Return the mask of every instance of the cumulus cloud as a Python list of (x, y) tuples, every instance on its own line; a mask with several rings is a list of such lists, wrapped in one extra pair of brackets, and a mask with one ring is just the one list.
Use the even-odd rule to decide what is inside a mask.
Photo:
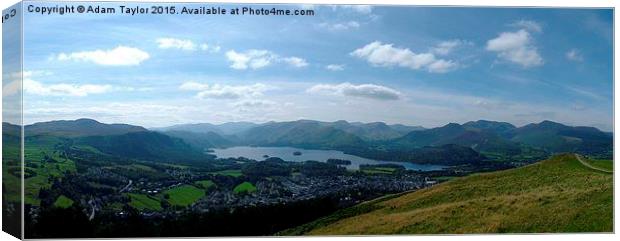
[(281, 60), (291, 66), (299, 68), (308, 66), (309, 65), (306, 60), (298, 57), (285, 57), (287, 58), (282, 58)]
[(50, 72), (42, 71), (25, 71), (21, 72), (12, 73), (7, 76), (10, 81), (9, 83), (3, 86), (3, 96), (9, 96), (17, 94), (22, 87), (25, 94), (28, 94), (46, 96), (75, 96), (80, 97), (87, 96), (91, 94), (101, 94), (116, 89), (122, 89), (120, 88), (115, 88), (110, 85), (82, 84), (69, 84), (65, 83), (51, 84), (45, 84), (41, 82), (33, 80), (33, 78), (42, 77), (52, 75)]
[(395, 66), (413, 69), (415, 70), (424, 69), (432, 73), (443, 73), (451, 71), (457, 68), (458, 64), (454, 61), (451, 60), (437, 59), (434, 54), (430, 52), (424, 53), (415, 53), (407, 48), (401, 48), (395, 47), (391, 44), (384, 44), (378, 41), (375, 41), (364, 46), (364, 47), (357, 49), (350, 53), (353, 56), (367, 61), (374, 66), (390, 67)]
[(213, 53), (218, 53), (222, 48), (218, 45), (211, 45), (207, 43), (202, 43), (198, 44), (191, 40), (186, 39), (168, 38), (159, 38), (155, 40), (158, 44), (158, 48), (163, 49), (175, 49), (187, 51), (194, 51), (198, 50), (207, 51)]
[(85, 51), (69, 53), (61, 53), (56, 56), (56, 59), (60, 61), (78, 61), (91, 62), (99, 65), (114, 66), (133, 66), (141, 64), (144, 61), (150, 58), (150, 55), (146, 52), (137, 48), (122, 46), (115, 47), (117, 48), (106, 50)]
[(355, 21), (347, 21), (349, 22), (330, 23), (324, 22), (318, 25), (320, 27), (326, 29), (330, 31), (343, 31), (351, 29), (356, 29), (360, 27), (361, 26), (359, 22)]
[(344, 65), (332, 64), (326, 66), (326, 69), (332, 71), (340, 71), (344, 70)]
[(233, 103), (233, 107), (240, 108), (265, 108), (272, 107), (277, 105), (277, 102), (272, 101), (268, 100), (254, 99), (246, 99)]
[(252, 49), (244, 52), (238, 52), (234, 50), (227, 51), (226, 56), (229, 62), (231, 62), (230, 67), (234, 69), (240, 70), (253, 69), (258, 69), (266, 67), (278, 62), (282, 62), (290, 66), (300, 68), (309, 65), (305, 59), (293, 56), (289, 57), (282, 57), (272, 52), (267, 50), (262, 50)]
[(99, 94), (107, 92), (111, 90), (113, 86), (107, 85), (103, 85), (85, 84), (81, 85), (75, 84), (63, 84), (65, 83), (47, 85), (37, 81), (30, 79), (24, 79), (24, 91), (29, 94), (39, 95), (46, 96), (72, 96), (83, 97), (92, 94)]
[(183, 50), (192, 51), (196, 49), (196, 45), (190, 40), (171, 38), (160, 38), (155, 41), (158, 43), (158, 47), (161, 49), (178, 49)]
[(197, 91), (196, 97), (202, 99), (233, 99), (250, 98), (254, 98), (262, 96), (265, 91), (272, 89), (272, 88), (264, 84), (258, 83), (251, 85), (229, 85), (215, 84), (211, 85), (209, 84), (190, 81), (191, 82), (184, 82), (178, 89), (192, 91)]
[(500, 33), (498, 37), (492, 39), (487, 42), (486, 50), (496, 52), (499, 58), (518, 64), (525, 68), (530, 67), (539, 66), (544, 63), (542, 58), (538, 52), (537, 48), (533, 45), (530, 33), (526, 29), (521, 29), (514, 32), (506, 32)]
[(204, 51), (207, 51), (215, 53), (219, 52), (221, 50), (221, 46), (217, 45), (210, 45), (206, 43), (202, 43), (200, 46), (200, 49)]
[[(6, 97), (14, 95), (18, 93), (22, 87), (22, 79), (25, 78), (31, 78), (31, 76), (35, 73), (32, 71), (19, 71), (15, 72), (12, 72), (3, 74), (3, 84), (2, 93), (3, 97)], [(42, 72), (38, 72), (36, 73), (40, 73)]]
[(472, 43), (467, 41), (464, 41), (459, 39), (455, 39), (453, 40), (443, 41), (438, 44), (434, 47), (432, 48), (432, 52), (438, 55), (447, 55), (451, 53), (455, 49), (461, 46), (466, 45), (472, 45)]
[(2, 90), (3, 97), (11, 96), (17, 94), (19, 91), (21, 87), (21, 82), (18, 80), (13, 80), (15, 81), (8, 82), (8, 84), (3, 85)]
[(532, 32), (542, 32), (542, 26), (537, 22), (529, 20), (520, 20), (516, 22), (510, 25), (516, 27), (523, 29), (525, 29)]
[(432, 73), (444, 73), (454, 69), (459, 65), (457, 63), (451, 60), (448, 60), (440, 59), (433, 62), (427, 66), (428, 71)]
[(319, 84), (311, 87), (305, 91), (311, 93), (326, 94), (330, 94), (355, 97), (359, 97), (380, 100), (397, 100), (401, 98), (402, 94), (395, 90), (384, 86), (372, 84), (365, 84), (355, 85), (347, 82), (335, 85), (327, 84)]
[(253, 49), (242, 53), (237, 52), (233, 50), (226, 52), (226, 56), (228, 60), (233, 63), (229, 66), (234, 69), (243, 70), (250, 68), (253, 69), (257, 69), (265, 67), (270, 65), (275, 58), (275, 55), (269, 51), (265, 50), (257, 50)]
[(570, 51), (566, 52), (565, 56), (566, 56), (567, 59), (572, 61), (581, 62), (583, 61), (583, 57), (579, 50), (575, 49), (571, 49)]

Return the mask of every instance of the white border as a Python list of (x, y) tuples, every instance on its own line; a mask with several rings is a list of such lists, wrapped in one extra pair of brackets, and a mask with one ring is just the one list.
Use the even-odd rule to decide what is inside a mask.
[[(547, 0), (543, 1), (539, 0), (424, 0), (302, 0), (222, 0), (216, 1), (182, 0), (178, 2), (206, 2), (229, 3), (295, 3), (318, 4), (369, 4), (392, 5), (449, 6), (480, 6), (503, 7), (569, 7), (614, 8), (619, 5), (617, 1), (607, 0)], [(462, 240), (466, 241), (481, 240), (496, 240), (519, 241), (526, 240), (531, 241), (542, 240), (546, 241), (559, 240), (565, 241), (600, 240), (617, 240), (620, 235), (598, 234), (535, 234), (533, 235), (455, 235), (447, 236), (431, 235), (409, 236), (385, 236), (363, 237), (320, 237), (316, 238), (310, 237), (284, 238), (280, 237), (274, 238), (189, 238), (193, 240), (254, 240), (258, 241), (269, 240), (324, 240), (329, 241), (334, 240), (341, 241), (358, 240), (371, 241), (387, 240), (402, 241), (415, 239), (425, 241)], [(19, 2), (15, 0), (1, 0), (0, 8), (4, 9)], [(615, 196), (614, 213), (615, 218), (620, 218), (617, 204), (619, 199)], [(620, 147), (620, 143), (614, 141), (614, 160), (618, 160), (616, 156)], [(16, 239), (4, 232), (0, 232), (0, 240)], [(143, 238), (142, 240), (162, 240), (179, 241), (188, 239), (167, 238), (163, 239)], [(163, 0), (131, 0), (135, 2), (172, 2)], [(619, 232), (619, 221), (614, 219), (614, 231)], [(614, 113), (618, 113), (617, 99), (614, 98)], [(614, 16), (614, 34), (618, 29), (618, 25)], [(618, 64), (614, 59), (614, 80)], [(620, 119), (614, 118), (614, 127), (620, 123)], [(614, 96), (618, 95), (618, 88), (614, 84)], [(614, 193), (618, 193), (618, 186), (614, 185)], [(618, 40), (614, 37), (614, 46), (617, 46)], [(614, 47), (614, 56), (617, 56), (617, 49)], [(614, 173), (614, 180), (617, 180), (617, 173)], [(117, 0), (108, 0), (116, 2), (124, 2)], [(0, 57), (0, 72), (2, 66)], [(77, 0), (67, 0), (77, 2)], [(78, 241), (83, 239), (73, 239)], [(0, 56), (2, 52), (0, 47)]]

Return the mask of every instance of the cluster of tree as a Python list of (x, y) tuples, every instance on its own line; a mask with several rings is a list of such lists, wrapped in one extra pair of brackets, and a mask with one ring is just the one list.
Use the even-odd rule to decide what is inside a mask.
[(454, 165), (472, 164), (475, 165), (487, 158), (485, 156), (468, 147), (452, 144), (447, 144), (439, 147), (429, 146), (420, 148), (402, 149), (383, 148), (379, 149), (370, 148), (366, 149), (352, 149), (346, 151), (348, 153), (378, 160), (406, 162), (411, 162), (425, 164)]
[(288, 163), (281, 159), (276, 157), (269, 157), (263, 161), (247, 163), (248, 164), (243, 165), (242, 172), (245, 176), (258, 178), (262, 177), (277, 176), (288, 176), (291, 174), (293, 167), (290, 163)]
[(344, 175), (346, 172), (346, 168), (333, 164), (315, 161), (310, 160), (303, 162), (299, 169), (300, 173), (310, 177), (317, 176), (327, 176)]
[(326, 161), (326, 162), (331, 164), (340, 165), (351, 165), (351, 161), (350, 160), (346, 160), (340, 159), (331, 158)]

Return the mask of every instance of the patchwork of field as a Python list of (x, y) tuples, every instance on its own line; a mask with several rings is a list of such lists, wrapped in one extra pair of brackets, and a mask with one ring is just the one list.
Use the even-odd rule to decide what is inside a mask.
[(205, 191), (191, 185), (183, 185), (168, 190), (164, 192), (164, 196), (167, 197), (166, 199), (171, 205), (185, 207), (190, 205), (205, 195)]
[(139, 210), (143, 210), (158, 211), (162, 209), (160, 202), (160, 200), (154, 197), (142, 194), (128, 193), (129, 197), (131, 198), (131, 202), (128, 204), (135, 208)]
[(235, 187), (233, 191), (233, 192), (238, 194), (243, 193), (251, 193), (256, 191), (256, 188), (252, 183), (248, 182), (243, 182)]
[(56, 207), (63, 208), (67, 208), (73, 205), (74, 201), (67, 197), (63, 195), (62, 195), (57, 198), (53, 205)]

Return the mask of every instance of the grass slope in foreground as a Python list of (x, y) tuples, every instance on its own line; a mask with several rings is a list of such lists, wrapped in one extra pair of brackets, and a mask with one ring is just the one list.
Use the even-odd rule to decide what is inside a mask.
[(526, 167), (453, 179), (428, 189), (367, 202), (338, 212), (302, 226), (284, 231), (280, 235), (344, 235), (367, 234), (441, 234), (464, 233), (530, 233), (553, 232), (613, 232), (613, 174), (593, 170), (583, 165), (571, 154), (564, 154)]

